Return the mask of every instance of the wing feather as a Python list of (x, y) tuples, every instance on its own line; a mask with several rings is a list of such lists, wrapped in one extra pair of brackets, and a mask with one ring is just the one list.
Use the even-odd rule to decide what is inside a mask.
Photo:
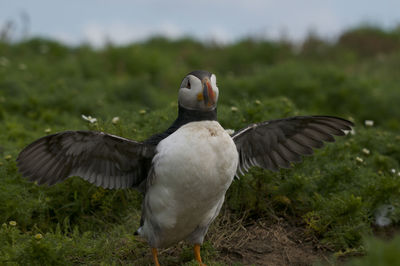
[(149, 163), (154, 155), (155, 149), (155, 145), (147, 144), (100, 132), (88, 131), (66, 131), (47, 136), (39, 139), (32, 143), (22, 150), (17, 159), (17, 163), (19, 170), (25, 178), (31, 181), (36, 181), (40, 184), (45, 184), (52, 185), (62, 181), (71, 176), (79, 176), (91, 183), (106, 188), (126, 188), (138, 186), (146, 177), (147, 169), (141, 169), (148, 167)]
[(306, 134), (297, 134), (291, 137), (292, 140), (304, 146), (308, 147), (317, 148), (321, 148), (324, 146), (324, 142), (307, 136)]
[(277, 150), (281, 157), (290, 162), (297, 162), (301, 161), (301, 156), (298, 154), (289, 150), (283, 145), (280, 143), (279, 142)]
[(334, 136), (344, 136), (344, 130), (350, 130), (354, 125), (352, 122), (338, 117), (328, 116), (299, 116), (283, 119), (273, 120), (251, 125), (236, 132), (232, 137), (236, 145), (239, 155), (239, 162), (237, 176), (247, 171), (252, 166), (257, 166), (274, 171), (276, 171), (280, 168), (287, 168), (291, 167), (291, 162), (300, 162), (302, 159), (301, 155), (313, 155), (313, 148), (323, 148), (324, 142), (335, 142)]

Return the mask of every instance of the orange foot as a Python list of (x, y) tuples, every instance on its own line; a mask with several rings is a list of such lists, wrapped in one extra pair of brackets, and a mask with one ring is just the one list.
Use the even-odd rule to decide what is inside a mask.
[(158, 259), (158, 253), (156, 248), (152, 248), (152, 253), (154, 261), (154, 265), (156, 266), (160, 266)]
[(199, 266), (206, 266), (206, 264), (202, 263), (201, 257), (200, 254), (200, 244), (195, 244), (194, 247), (194, 253), (196, 261), (199, 263)]

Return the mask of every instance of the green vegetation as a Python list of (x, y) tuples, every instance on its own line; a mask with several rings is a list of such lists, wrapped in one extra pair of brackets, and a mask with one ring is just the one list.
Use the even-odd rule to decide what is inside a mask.
[[(98, 51), (89, 46), (69, 47), (46, 39), (32, 39), (13, 44), (6, 41), (0, 43), (0, 265), (115, 264), (149, 264), (151, 260), (147, 244), (132, 236), (139, 224), (141, 197), (136, 191), (116, 191), (97, 188), (78, 178), (72, 178), (53, 187), (41, 187), (23, 180), (17, 171), (15, 159), (19, 151), (30, 142), (43, 135), (65, 130), (91, 129), (100, 130), (138, 140), (165, 129), (176, 118), (176, 96), (182, 77), (193, 69), (207, 69), (217, 75), (220, 92), (219, 119), (224, 128), (239, 129), (250, 123), (295, 115), (318, 114), (335, 115), (354, 120), (356, 124), (355, 134), (349, 134), (326, 147), (293, 168), (276, 173), (255, 169), (232, 185), (228, 193), (225, 208), (238, 217), (246, 210), (248, 221), (278, 216), (298, 221), (324, 246), (340, 255), (367, 253), (367, 258), (379, 259), (385, 257), (388, 261), (400, 251), (398, 238), (385, 246), (376, 239), (364, 244), (363, 237), (372, 235), (376, 214), (383, 205), (392, 206), (385, 216), (391, 221), (391, 229), (400, 226), (400, 33), (398, 29), (389, 31), (368, 27), (347, 31), (333, 44), (311, 35), (300, 48), (286, 41), (274, 42), (247, 39), (228, 46), (201, 43), (188, 39), (173, 41), (157, 38), (141, 43), (118, 47), (111, 44)], [(191, 248), (184, 245), (179, 255), (160, 255), (163, 265), (192, 264)], [(224, 265), (212, 243), (206, 243), (202, 252), (206, 262)], [(81, 114), (95, 116), (99, 122), (91, 124), (81, 118)], [(374, 126), (365, 126), (364, 120), (374, 120)], [(118, 123), (112, 123), (112, 117), (119, 117)], [(365, 265), (355, 260), (353, 265)]]
[(366, 242), (366, 246), (367, 254), (364, 258), (353, 259), (345, 265), (349, 266), (372, 266), (376, 265), (385, 266), (400, 265), (400, 258), (398, 254), (400, 243), (400, 237), (398, 236), (392, 240), (388, 242), (383, 241), (378, 239), (370, 239)]

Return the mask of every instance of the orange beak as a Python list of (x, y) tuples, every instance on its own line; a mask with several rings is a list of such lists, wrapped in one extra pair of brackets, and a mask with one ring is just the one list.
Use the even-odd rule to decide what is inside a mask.
[(214, 92), (210, 83), (210, 81), (208, 78), (204, 78), (202, 84), (203, 82), (203, 98), (205, 105), (209, 107), (213, 106), (216, 102), (216, 96)]

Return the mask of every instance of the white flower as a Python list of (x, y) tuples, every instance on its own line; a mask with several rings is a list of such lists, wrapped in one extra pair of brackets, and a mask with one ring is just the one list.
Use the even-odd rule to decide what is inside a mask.
[(111, 121), (114, 125), (118, 123), (120, 119), (119, 117), (115, 117), (111, 119), (113, 120)]
[(398, 173), (398, 176), (400, 176), (400, 170)]
[(391, 169), (391, 171), (394, 175), (396, 172), (396, 170), (395, 169)]
[(35, 238), (35, 239), (39, 240), (43, 238), (43, 235), (39, 233), (34, 236)]
[(22, 63), (20, 64), (19, 65), (19, 69), (22, 70), (26, 70), (27, 66), (23, 63)]
[(17, 222), (15, 221), (11, 221), (8, 223), (12, 226), (16, 226), (17, 224)]
[(235, 131), (232, 129), (225, 129), (225, 130), (229, 135), (233, 135)]
[(146, 114), (146, 110), (143, 109), (139, 111), (139, 114), (143, 115)]
[(351, 135), (355, 135), (356, 134), (356, 130), (355, 132), (354, 128), (350, 129), (352, 130), (343, 130), (346, 136), (347, 135), (350, 133)]
[(0, 66), (6, 67), (9, 63), (9, 60), (5, 57), (0, 57)]
[(86, 116), (82, 114), (83, 115), (81, 115), (83, 119), (90, 122), (90, 123), (94, 123), (98, 121), (97, 120), (96, 118), (92, 118), (91, 116)]
[(232, 106), (231, 109), (232, 112), (234, 112), (238, 111), (238, 108), (234, 106)]
[(363, 161), (363, 159), (359, 157), (356, 157), (356, 161), (360, 162), (361, 164)]
[(51, 128), (47, 128), (43, 131), (47, 134), (51, 132)]
[(260, 105), (261, 103), (261, 101), (259, 100), (255, 100), (255, 104)]
[(362, 151), (364, 154), (369, 155), (370, 154), (370, 150), (369, 150), (365, 148), (363, 148)]
[(395, 208), (394, 206), (386, 204), (379, 206), (376, 210), (374, 214), (375, 218), (375, 224), (381, 227), (387, 226), (391, 224), (392, 221), (391, 220), (388, 216), (392, 213)]
[(365, 120), (364, 124), (365, 122), (365, 126), (372, 126), (370, 127), (374, 126), (374, 121), (372, 120)]

